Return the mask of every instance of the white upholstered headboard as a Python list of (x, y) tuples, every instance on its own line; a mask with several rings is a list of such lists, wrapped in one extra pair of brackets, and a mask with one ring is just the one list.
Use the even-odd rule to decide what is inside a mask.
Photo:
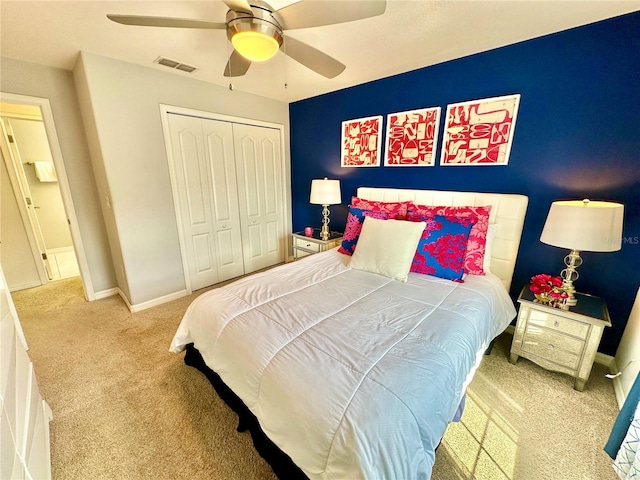
[(496, 224), (496, 234), (493, 244), (490, 267), (491, 272), (500, 278), (508, 292), (510, 288), (519, 247), (525, 216), (528, 204), (528, 197), (520, 194), (507, 194), (449, 191), (402, 189), (390, 188), (358, 187), (357, 196), (364, 199), (389, 202), (404, 201), (412, 201), (416, 204), (427, 205), (460, 206), (482, 206), (491, 205), (490, 224)]

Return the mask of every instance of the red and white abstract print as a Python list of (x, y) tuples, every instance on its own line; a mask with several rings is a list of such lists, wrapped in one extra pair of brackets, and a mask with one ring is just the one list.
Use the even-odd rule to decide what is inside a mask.
[(519, 94), (485, 99), (447, 105), (447, 109), (440, 165), (507, 165), (515, 128), (515, 124), (520, 98)]
[(441, 107), (432, 107), (389, 114), (387, 116), (386, 145), (384, 166), (434, 166), (434, 152), (437, 141)]
[(341, 167), (371, 167), (380, 165), (381, 143), (380, 135), (382, 126), (382, 116), (369, 117), (351, 120), (342, 122), (341, 155)]

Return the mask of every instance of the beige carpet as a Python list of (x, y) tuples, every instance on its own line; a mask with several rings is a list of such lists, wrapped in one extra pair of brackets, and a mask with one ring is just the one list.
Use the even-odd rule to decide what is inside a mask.
[[(54, 413), (51, 429), (53, 478), (57, 480), (88, 479), (275, 479), (270, 467), (254, 452), (249, 434), (235, 432), (236, 417), (217, 396), (203, 375), (183, 363), (182, 355), (169, 354), (168, 347), (185, 309), (197, 294), (132, 315), (118, 296), (85, 303), (78, 278), (50, 283), (46, 286), (12, 294), (28, 341), (41, 390)], [(540, 480), (615, 480), (610, 460), (602, 450), (618, 411), (611, 382), (604, 377), (605, 369), (596, 365), (584, 392), (574, 391), (570, 377), (549, 372), (522, 358), (515, 367), (507, 362), (511, 335), (501, 335), (491, 355), (485, 358), (468, 392), (468, 402), (462, 422), (450, 426), (437, 453), (433, 480), (479, 479)]]

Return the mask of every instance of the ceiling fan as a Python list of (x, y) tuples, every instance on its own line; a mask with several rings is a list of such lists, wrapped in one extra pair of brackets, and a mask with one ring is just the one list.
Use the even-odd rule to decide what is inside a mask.
[(229, 9), (224, 23), (201, 20), (163, 17), (107, 14), (110, 20), (124, 25), (226, 30), (227, 36), (234, 47), (223, 74), (227, 77), (236, 77), (244, 75), (248, 70), (252, 62), (268, 60), (280, 50), (287, 55), (315, 72), (328, 78), (334, 78), (346, 68), (344, 64), (315, 48), (284, 34), (288, 30), (337, 24), (372, 17), (384, 13), (386, 6), (386, 0), (301, 1), (274, 11), (272, 7), (260, 0), (222, 0)]

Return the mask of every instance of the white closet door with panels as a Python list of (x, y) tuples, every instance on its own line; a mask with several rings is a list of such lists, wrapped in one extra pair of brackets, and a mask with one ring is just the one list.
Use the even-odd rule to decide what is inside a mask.
[(285, 237), (284, 233), (283, 164), (279, 129), (167, 112), (166, 133), (176, 208), (185, 266), (185, 274), (190, 284), (190, 290), (195, 290), (276, 264), (284, 261)]
[(53, 418), (51, 409), (41, 395), (39, 389), (33, 365), (28, 355), (26, 341), (2, 270), (0, 267), (0, 479), (51, 479), (49, 423)]
[(241, 235), (237, 205), (237, 192), (231, 123), (210, 120), (205, 122), (199, 118), (168, 114), (179, 205), (179, 213), (183, 235), (187, 266), (191, 289), (196, 290), (243, 274)]
[(278, 130), (250, 125), (234, 124), (234, 138), (243, 246), (245, 273), (249, 273), (284, 261), (284, 251), (282, 238), (283, 226), (283, 190), (281, 170), (280, 134)]

